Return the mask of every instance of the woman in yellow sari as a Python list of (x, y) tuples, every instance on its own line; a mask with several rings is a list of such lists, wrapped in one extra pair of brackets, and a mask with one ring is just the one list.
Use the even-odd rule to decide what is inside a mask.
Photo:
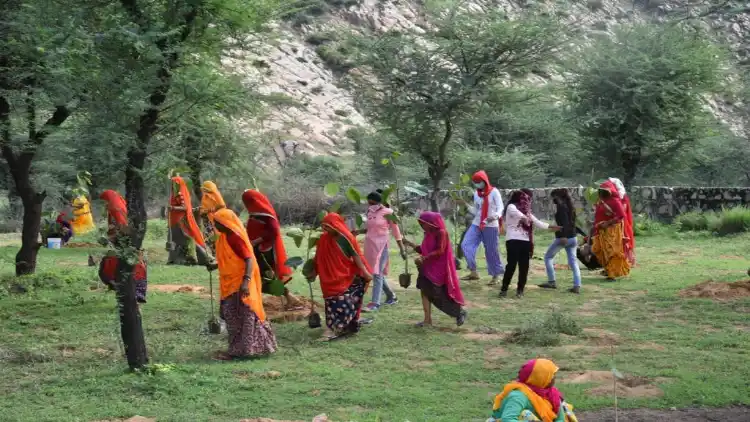
[(227, 353), (221, 353), (217, 359), (226, 360), (259, 357), (273, 353), (277, 347), (276, 339), (270, 324), (266, 319), (262, 299), (262, 282), (259, 269), (249, 240), (242, 222), (233, 211), (223, 208), (214, 214), (214, 224), (219, 236), (216, 243), (218, 266), (220, 283), (221, 315), (227, 325), (229, 345)]
[(73, 219), (71, 223), (74, 236), (75, 235), (82, 235), (90, 232), (96, 228), (91, 212), (90, 203), (84, 195), (80, 195), (74, 199), (72, 203), (73, 211)]
[(610, 181), (601, 184), (599, 190), (599, 200), (596, 206), (595, 215), (592, 251), (605, 270), (608, 281), (614, 281), (620, 277), (627, 276), (630, 271), (630, 264), (627, 258), (628, 241), (625, 232), (625, 222), (626, 214), (619, 197), (616, 185)]

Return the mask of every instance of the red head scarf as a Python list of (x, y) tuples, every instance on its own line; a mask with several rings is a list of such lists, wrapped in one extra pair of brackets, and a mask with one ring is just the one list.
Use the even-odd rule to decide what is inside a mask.
[(111, 224), (115, 224), (119, 226), (126, 226), (128, 223), (128, 214), (126, 202), (120, 194), (113, 190), (106, 190), (101, 193), (99, 198), (107, 202), (108, 220)]
[(171, 210), (169, 214), (169, 220), (170, 228), (179, 224), (184, 233), (195, 241), (199, 245), (205, 248), (205, 241), (193, 214), (190, 192), (185, 181), (180, 176), (176, 176), (171, 179), (173, 183), (177, 184), (179, 188), (177, 192), (173, 192), (170, 202), (171, 206), (180, 206), (185, 208), (185, 210)]
[[(279, 280), (285, 283), (291, 280), (293, 274), (293, 270), (285, 265), (287, 258), (285, 247), (277, 215), (274, 208), (268, 198), (263, 194), (256, 190), (246, 190), (242, 196), (243, 202), (250, 216), (246, 225), (246, 229), (248, 236), (251, 241), (262, 237), (268, 228), (275, 232), (273, 239), (265, 239), (261, 246), (261, 250), (265, 250), (272, 249), (275, 257), (275, 266), (274, 271)], [(265, 222), (253, 217), (264, 217)], [(263, 257), (257, 257), (259, 260)], [(268, 241), (273, 243), (266, 243)]]
[(479, 169), (472, 177), (472, 182), (477, 183), (484, 182), (485, 185), (483, 189), (476, 189), (479, 197), (483, 198), (482, 207), (481, 212), (480, 229), (484, 229), (485, 225), (485, 221), (488, 217), (490, 201), (489, 200), (489, 196), (493, 189), (490, 183), (489, 178), (485, 171)]
[[(315, 258), (315, 268), (320, 280), (322, 292), (325, 297), (329, 297), (343, 294), (351, 285), (355, 277), (362, 274), (353, 259), (346, 256), (338, 245), (336, 236), (325, 231), (318, 242)], [(371, 271), (355, 238), (346, 225), (342, 217), (335, 213), (330, 213), (322, 220), (322, 225), (332, 229), (347, 241), (369, 271)]]

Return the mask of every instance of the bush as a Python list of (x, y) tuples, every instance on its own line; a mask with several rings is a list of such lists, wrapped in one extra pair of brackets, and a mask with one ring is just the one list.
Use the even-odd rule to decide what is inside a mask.
[(715, 212), (711, 211), (706, 212), (692, 211), (679, 215), (676, 219), (674, 224), (680, 232), (693, 231), (704, 231), (709, 230), (711, 226), (715, 224), (718, 217)]
[(634, 232), (635, 236), (646, 236), (653, 235), (662, 234), (668, 230), (669, 226), (655, 220), (651, 219), (647, 216), (643, 215), (635, 215), (634, 218)]
[(559, 345), (561, 341), (560, 334), (564, 334), (574, 336), (578, 335), (583, 331), (580, 327), (569, 315), (558, 312), (551, 314), (544, 319), (535, 318), (527, 322), (519, 328), (514, 330), (509, 336), (507, 341), (511, 343), (543, 347)]
[(750, 208), (742, 206), (724, 210), (723, 210), (716, 221), (708, 228), (714, 232), (721, 236), (722, 236), (746, 232), (750, 231)]

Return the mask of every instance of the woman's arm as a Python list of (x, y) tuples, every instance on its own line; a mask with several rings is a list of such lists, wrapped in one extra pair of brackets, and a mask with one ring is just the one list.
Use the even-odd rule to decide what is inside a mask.
[(361, 258), (358, 254), (353, 257), (354, 262), (357, 266), (360, 271), (360, 273), (366, 281), (370, 282), (373, 278), (372, 274), (368, 271)]
[(497, 189), (493, 189), (489, 196), (490, 203), (488, 215), (488, 221), (491, 222), (500, 219), (502, 215), (503, 207), (502, 199), (500, 193)]
[(623, 207), (621, 203), (618, 199), (612, 198), (609, 200), (604, 201), (604, 205), (609, 208), (613, 215), (610, 219), (604, 221), (599, 223), (598, 227), (606, 228), (616, 224), (623, 220), (625, 217), (625, 212)]
[(251, 278), (253, 267), (252, 259), (247, 258), (244, 260), (245, 266), (245, 274), (244, 272), (242, 283), (240, 287), (240, 292), (243, 297), (249, 295), (249, 282)]
[(560, 227), (555, 225), (551, 225), (545, 222), (540, 220), (535, 216), (532, 214), (530, 214), (530, 218), (531, 220), (533, 225), (537, 228), (543, 230), (549, 230), (556, 231), (560, 229)]

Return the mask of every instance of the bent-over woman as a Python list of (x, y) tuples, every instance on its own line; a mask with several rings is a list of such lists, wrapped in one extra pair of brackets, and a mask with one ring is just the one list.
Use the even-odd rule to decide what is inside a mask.
[(341, 216), (335, 213), (329, 213), (322, 221), (323, 233), (318, 243), (314, 260), (314, 268), (312, 274), (306, 274), (309, 280), (313, 280), (318, 276), (325, 302), (326, 325), (327, 329), (324, 337), (330, 340), (343, 336), (353, 334), (359, 331), (359, 319), (364, 295), (368, 284), (373, 277), (354, 235), (349, 230)]
[[(182, 177), (176, 176), (171, 179), (173, 184), (172, 195), (170, 199), (169, 216), (168, 222), (171, 235), (171, 240), (175, 247), (170, 250), (167, 265), (193, 265), (197, 264), (206, 265), (212, 264), (213, 260), (206, 250), (206, 244), (202, 233), (195, 219), (190, 192), (185, 181)], [(193, 246), (198, 257), (197, 262), (191, 250)]]
[[(292, 280), (293, 270), (286, 265), (287, 255), (277, 214), (269, 199), (259, 191), (250, 189), (245, 191), (241, 197), (249, 215), (246, 225), (246, 231), (253, 247), (264, 283), (263, 290), (266, 294), (268, 282), (276, 276), (285, 286)], [(300, 300), (295, 297), (286, 286), (284, 292), (287, 307), (295, 307), (301, 304)]]
[(592, 251), (605, 270), (608, 281), (613, 281), (620, 277), (627, 276), (630, 271), (630, 265), (628, 259), (628, 240), (625, 234), (625, 221), (626, 215), (615, 184), (609, 180), (600, 185), (599, 192), (599, 200), (596, 205)]
[(527, 362), (520, 369), (517, 380), (511, 382), (505, 385), (503, 391), (494, 398), (492, 418), (488, 421), (502, 422), (511, 421), (573, 422), (577, 422), (571, 406), (565, 402), (559, 390), (554, 386), (556, 375), (559, 369), (553, 362), (547, 359), (534, 359)]
[(90, 204), (86, 196), (81, 195), (72, 200), (73, 215), (73, 219), (71, 223), (73, 234), (76, 236), (82, 235), (90, 232), (96, 228), (91, 211)]
[(277, 347), (276, 339), (270, 324), (266, 319), (262, 298), (260, 272), (251, 245), (241, 221), (233, 211), (225, 208), (214, 213), (214, 223), (219, 236), (216, 243), (221, 302), (220, 309), (222, 318), (227, 324), (229, 346), (227, 353), (220, 354), (218, 358), (222, 360), (257, 357), (273, 353)]
[(424, 313), (424, 321), (416, 325), (421, 326), (432, 325), (431, 305), (435, 305), (439, 309), (456, 320), (458, 326), (463, 325), (467, 317), (467, 311), (463, 309), (464, 301), (456, 268), (449, 235), (442, 217), (439, 213), (431, 212), (424, 212), (420, 216), (418, 221), (424, 232), (424, 239), (419, 246), (405, 240), (405, 242), (414, 248), (420, 256), (415, 261), (419, 269), (417, 288), (420, 290)]
[(215, 244), (213, 237), (215, 230), (213, 223), (213, 214), (220, 209), (226, 208), (226, 204), (216, 184), (211, 181), (205, 181), (201, 187), (201, 192), (202, 194), (200, 206), (200, 214), (203, 218), (205, 229), (205, 235), (206, 242), (215, 255)]

